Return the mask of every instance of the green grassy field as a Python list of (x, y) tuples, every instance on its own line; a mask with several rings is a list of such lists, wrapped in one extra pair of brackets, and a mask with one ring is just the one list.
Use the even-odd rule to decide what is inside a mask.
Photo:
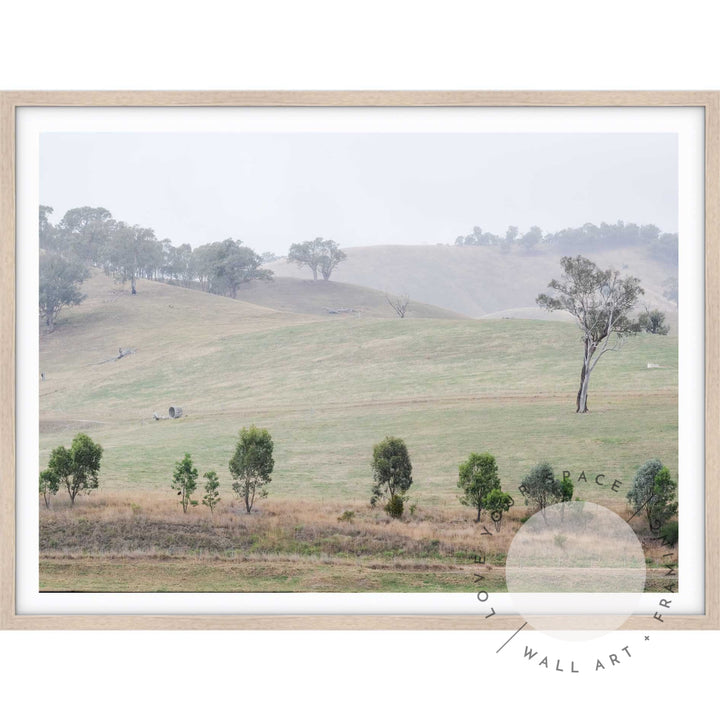
[[(104, 446), (103, 487), (113, 488), (156, 488), (168, 485), (174, 462), (189, 451), (203, 470), (214, 468), (225, 480), (238, 429), (253, 423), (269, 428), (276, 445), (276, 468), (271, 491), (279, 496), (360, 499), (368, 497), (372, 445), (389, 433), (406, 439), (415, 468), (413, 495), (433, 502), (454, 501), (457, 466), (473, 450), (496, 454), (504, 486), (514, 491), (532, 463), (547, 459), (558, 469), (601, 473), (628, 483), (639, 464), (656, 455), (677, 473), (677, 339), (670, 336), (631, 337), (621, 351), (604, 356), (591, 379), (590, 414), (575, 415), (574, 404), (581, 349), (577, 329), (569, 323), (511, 320), (370, 319), (332, 316), (322, 318), (272, 311), (229, 299), (155, 283), (141, 282), (134, 298), (101, 276), (88, 285), (89, 300), (68, 312), (55, 333), (41, 338), (40, 364), (48, 379), (40, 385), (40, 461), (44, 465), (51, 449), (83, 429)], [(153, 411), (166, 415), (169, 405), (182, 405), (185, 414), (180, 420), (153, 421)], [(136, 348), (137, 352), (116, 362), (101, 362), (117, 353), (117, 347)], [(600, 496), (601, 488), (588, 486), (585, 500)], [(647, 370), (648, 361), (662, 368)]]
[[(89, 298), (80, 306), (64, 311), (55, 333), (40, 336), (40, 369), (47, 378), (40, 386), (40, 465), (45, 468), (51, 448), (68, 443), (83, 430), (104, 447), (100, 490), (123, 494), (140, 505), (148, 494), (170, 491), (174, 463), (189, 451), (201, 473), (216, 469), (226, 501), (231, 497), (228, 465), (239, 429), (253, 423), (269, 429), (275, 443), (275, 470), (270, 488), (272, 499), (294, 501), (368, 503), (372, 478), (370, 466), (373, 445), (390, 433), (406, 440), (413, 464), (412, 500), (421, 508), (440, 508), (469, 523), (471, 514), (457, 502), (457, 467), (471, 452), (490, 452), (496, 456), (503, 488), (522, 502), (517, 489), (525, 473), (538, 461), (548, 460), (558, 472), (569, 469), (574, 480), (583, 470), (591, 481), (577, 485), (576, 496), (605, 504), (622, 502), (638, 465), (658, 456), (677, 478), (677, 336), (631, 336), (619, 352), (606, 354), (592, 375), (587, 416), (573, 412), (582, 352), (577, 327), (566, 322), (425, 317), (404, 318), (314, 314), (282, 311), (158, 283), (139, 281), (136, 297), (98, 273), (83, 287)], [(177, 420), (153, 421), (153, 412), (165, 415), (170, 404), (182, 406), (185, 415)], [(120, 347), (136, 349), (133, 354), (109, 363)], [(605, 473), (609, 485), (597, 486), (591, 479)], [(609, 490), (613, 479), (622, 482), (619, 494)], [(342, 286), (334, 288), (337, 305), (343, 301)]]

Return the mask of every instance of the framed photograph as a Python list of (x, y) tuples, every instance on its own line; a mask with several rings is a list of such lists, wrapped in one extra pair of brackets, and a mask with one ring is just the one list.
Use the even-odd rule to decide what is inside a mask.
[(720, 92), (13, 92), (0, 94), (1, 306), (1, 627), (20, 629), (456, 629), (509, 630), (720, 629), (718, 564), (719, 322)]

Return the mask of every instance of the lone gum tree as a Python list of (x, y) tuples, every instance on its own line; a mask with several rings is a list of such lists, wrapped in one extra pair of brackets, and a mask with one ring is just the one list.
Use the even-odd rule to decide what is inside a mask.
[(247, 513), (250, 514), (257, 494), (261, 497), (266, 497), (268, 493), (266, 485), (271, 482), (271, 474), (274, 468), (273, 452), (274, 446), (269, 430), (252, 425), (241, 430), (234, 454), (229, 463), (229, 469), (232, 476), (235, 481), (232, 485), (232, 489), (245, 504)]
[(600, 359), (606, 352), (619, 350), (627, 336), (637, 331), (635, 325), (628, 316), (638, 298), (644, 291), (640, 286), (640, 280), (635, 277), (621, 277), (619, 272), (614, 270), (602, 270), (590, 260), (579, 255), (575, 257), (563, 257), (560, 262), (564, 273), (560, 281), (553, 279), (547, 286), (555, 291), (554, 295), (540, 294), (536, 300), (538, 305), (550, 311), (565, 310), (575, 317), (582, 334), (584, 349), (579, 389), (577, 394), (576, 413), (588, 413), (588, 389), (591, 374)]

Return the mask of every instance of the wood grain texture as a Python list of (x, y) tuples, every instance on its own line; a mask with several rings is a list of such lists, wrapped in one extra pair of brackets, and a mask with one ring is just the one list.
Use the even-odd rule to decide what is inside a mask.
[(708, 101), (705, 114), (706, 135), (705, 222), (705, 291), (706, 295), (705, 338), (705, 534), (706, 539), (705, 556), (705, 610), (708, 622), (707, 627), (720, 628), (720, 93), (715, 93)]
[(487, 91), (87, 91), (78, 92), (50, 91), (17, 91), (5, 93), (9, 103), (16, 106), (117, 107), (143, 107), (162, 106), (185, 107), (303, 107), (364, 107), (451, 107), (474, 106), (497, 107), (589, 106), (593, 107), (692, 106), (708, 106), (715, 93), (704, 91)]
[(15, 140), (14, 105), (8, 96), (0, 95), (0, 627), (8, 627), (12, 625), (15, 614), (15, 377), (15, 191), (14, 152)]
[(705, 492), (706, 497), (705, 614), (694, 616), (673, 616), (662, 624), (647, 616), (633, 616), (623, 625), (623, 629), (685, 630), (720, 629), (720, 407), (720, 152), (720, 93), (705, 91), (502, 92), (472, 91), (269, 91), (53, 92), (23, 91), (0, 93), (0, 615), (1, 629), (226, 629), (459, 630), (515, 630), (523, 620), (517, 616), (497, 616), (485, 621), (483, 609), (476, 615), (78, 615), (16, 615), (15, 604), (15, 112), (17, 107), (502, 107), (704, 107), (706, 123), (705, 248), (706, 317), (705, 440), (706, 463)]

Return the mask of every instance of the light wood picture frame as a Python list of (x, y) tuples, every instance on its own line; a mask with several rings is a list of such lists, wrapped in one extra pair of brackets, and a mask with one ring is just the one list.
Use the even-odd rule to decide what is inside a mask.
[[(510, 608), (489, 618), (481, 587), (468, 580), (468, 595), (477, 595), (477, 613), (429, 612), (377, 612), (369, 605), (367, 612), (240, 613), (179, 611), (163, 612), (72, 612), (58, 608), (56, 612), (24, 613), (17, 606), (19, 564), (15, 537), (20, 519), (17, 510), (17, 484), (36, 482), (17, 474), (19, 431), (16, 421), (19, 405), (36, 399), (21, 397), (17, 391), (18, 337), (36, 330), (16, 324), (16, 291), (22, 279), (17, 274), (17, 170), (24, 160), (17, 152), (18, 112), (25, 108), (405, 108), (443, 109), (448, 108), (617, 108), (696, 108), (704, 114), (704, 277), (696, 279), (704, 288), (704, 350), (704, 556), (697, 560), (703, 576), (703, 611), (690, 614), (664, 613), (664, 623), (651, 613), (633, 614), (621, 624), (624, 629), (720, 629), (720, 469), (720, 92), (701, 91), (657, 92), (490, 92), (448, 91), (216, 92), (124, 92), (61, 92), (17, 91), (0, 93), (0, 461), (0, 627), (6, 629), (357, 629), (514, 630), (523, 622)], [(582, 615), (582, 627), (592, 627), (600, 613)]]

